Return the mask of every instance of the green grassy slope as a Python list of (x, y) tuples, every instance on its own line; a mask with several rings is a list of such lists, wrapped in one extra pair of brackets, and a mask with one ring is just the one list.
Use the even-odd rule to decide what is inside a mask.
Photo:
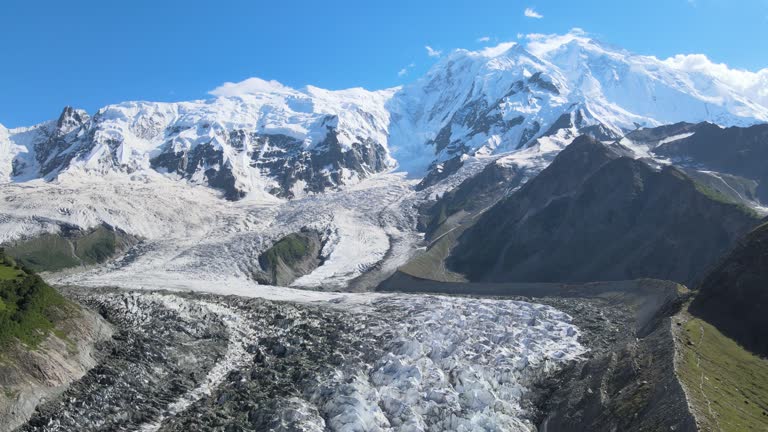
[(6, 250), (8, 254), (15, 257), (22, 264), (36, 271), (56, 271), (77, 266), (103, 263), (121, 250), (135, 243), (135, 239), (117, 230), (103, 226), (99, 226), (90, 230), (73, 234), (44, 234), (37, 237), (15, 242), (6, 246)]
[(28, 346), (33, 347), (43, 340), (54, 327), (54, 322), (57, 316), (61, 316), (64, 310), (74, 307), (38, 276), (24, 268), (0, 251), (0, 348), (17, 340)]
[(761, 358), (751, 353), (723, 334), (715, 327), (702, 319), (683, 313), (680, 317), (680, 324), (677, 329), (678, 352), (677, 373), (686, 390), (689, 402), (693, 409), (701, 430), (712, 431), (739, 432), (768, 431), (768, 359)]
[(279, 259), (289, 265), (301, 259), (307, 254), (309, 246), (309, 240), (299, 234), (293, 233), (286, 236), (280, 240), (264, 253), (261, 258), (265, 267), (267, 266), (271, 267), (276, 265)]

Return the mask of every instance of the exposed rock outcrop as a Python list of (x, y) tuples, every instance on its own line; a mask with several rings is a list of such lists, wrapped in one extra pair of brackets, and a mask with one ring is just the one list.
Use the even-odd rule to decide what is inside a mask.
[(256, 272), (254, 276), (259, 283), (271, 285), (288, 286), (296, 279), (311, 272), (322, 264), (321, 252), (322, 248), (322, 239), (320, 233), (310, 230), (303, 230), (299, 232), (290, 234), (282, 238), (260, 255), (258, 260), (261, 270)]

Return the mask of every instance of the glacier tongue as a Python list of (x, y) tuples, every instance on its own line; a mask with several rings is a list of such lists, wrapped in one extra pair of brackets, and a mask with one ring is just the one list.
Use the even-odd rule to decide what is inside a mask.
[(384, 429), (408, 431), (439, 430), (451, 431), (474, 430), (535, 430), (521, 405), (531, 383), (563, 361), (572, 359), (585, 351), (577, 341), (578, 331), (569, 324), (570, 317), (550, 307), (522, 302), (431, 297), (410, 298), (392, 297), (373, 302), (376, 307), (387, 311), (404, 310), (406, 315), (399, 320), (400, 325), (392, 330), (398, 335), (383, 348), (384, 355), (376, 360), (369, 375), (338, 388), (338, 393), (358, 395), (362, 400), (366, 394), (373, 394), (380, 401), (375, 405), (361, 405), (350, 403), (335, 395), (330, 396), (340, 412), (331, 426), (336, 430), (358, 430), (367, 424)]
[[(70, 388), (64, 398), (47, 403), (35, 414), (34, 425), (44, 425), (50, 431), (109, 429), (179, 431), (232, 429), (298, 431), (452, 431), (497, 430), (536, 431), (531, 404), (535, 397), (530, 385), (585, 353), (569, 316), (549, 306), (506, 300), (480, 300), (454, 297), (321, 293), (312, 301), (295, 303), (238, 297), (98, 289), (67, 288), (70, 293), (110, 317), (117, 329), (117, 337), (107, 343), (102, 364)], [(28, 425), (21, 430), (37, 430)]]

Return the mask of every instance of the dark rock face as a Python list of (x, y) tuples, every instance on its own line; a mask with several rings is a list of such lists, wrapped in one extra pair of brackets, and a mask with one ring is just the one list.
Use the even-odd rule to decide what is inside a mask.
[(714, 325), (725, 334), (749, 350), (762, 356), (768, 356), (768, 340), (765, 336), (765, 329), (768, 329), (768, 268), (768, 224), (763, 224), (748, 234), (707, 276), (699, 287), (699, 293), (689, 309), (691, 313)]
[(515, 165), (506, 166), (495, 162), (488, 165), (478, 174), (465, 180), (455, 188), (445, 194), (434, 203), (422, 210), (418, 227), (427, 234), (427, 238), (432, 236), (446, 220), (458, 212), (463, 211), (469, 214), (474, 214), (491, 205), (520, 185), (525, 178), (525, 170)]
[(66, 106), (57, 121), (46, 124), (39, 129), (40, 135), (32, 146), (34, 157), (31, 161), (20, 158), (16, 158), (13, 162), (12, 176), (16, 177), (28, 174), (32, 170), (36, 170), (39, 176), (50, 179), (56, 175), (60, 169), (65, 166), (78, 155), (88, 150), (85, 144), (89, 136), (84, 132), (91, 118), (83, 111)]
[[(666, 128), (674, 128), (676, 133), (695, 132), (692, 136), (679, 140), (663, 144), (654, 150), (657, 155), (670, 158), (682, 164), (733, 175), (757, 181), (757, 197), (763, 203), (768, 203), (768, 166), (764, 163), (768, 158), (768, 124), (755, 125), (747, 128), (733, 127), (723, 129), (718, 126), (706, 123), (696, 125), (688, 125), (684, 124), (674, 125)], [(671, 133), (667, 129), (663, 133)]]
[[(275, 185), (269, 192), (279, 197), (295, 198), (294, 188), (299, 182), (303, 182), (302, 191), (314, 193), (336, 188), (345, 184), (347, 180), (346, 175), (353, 175), (361, 178), (388, 169), (386, 151), (381, 144), (368, 140), (361, 140), (347, 149), (340, 144), (336, 130), (329, 127), (326, 139), (312, 149), (306, 149), (303, 142), (285, 135), (268, 135), (238, 130), (231, 131), (228, 139), (232, 148), (247, 152), (251, 167), (257, 168), (262, 174), (274, 180)], [(232, 168), (221, 149), (216, 149), (213, 144), (199, 145), (191, 150), (176, 151), (170, 142), (165, 151), (151, 160), (153, 169), (176, 173), (189, 180), (199, 171), (203, 172), (207, 184), (224, 192), (227, 199), (235, 200), (245, 196), (244, 186), (237, 181)]]
[(542, 89), (547, 90), (555, 95), (559, 95), (560, 93), (559, 89), (551, 82), (545, 79), (542, 72), (537, 72), (528, 79), (529, 83), (530, 83)]
[(439, 163), (436, 162), (432, 163), (425, 177), (416, 185), (415, 189), (419, 191), (423, 190), (438, 183), (456, 173), (464, 164), (464, 162), (461, 155), (457, 155), (443, 162)]
[(206, 182), (210, 186), (223, 191), (226, 199), (235, 200), (243, 197), (246, 193), (238, 187), (237, 181), (233, 174), (231, 165), (226, 161), (222, 150), (218, 150), (210, 145), (202, 145), (193, 148), (189, 151), (176, 152), (170, 151), (159, 155), (150, 161), (151, 167), (157, 170), (163, 170), (176, 173), (187, 179), (192, 178), (198, 171), (202, 171)]
[[(339, 187), (345, 183), (345, 172), (357, 175), (361, 178), (387, 169), (386, 151), (382, 145), (373, 141), (360, 139), (348, 149), (343, 148), (334, 129), (329, 128), (326, 139), (314, 149), (305, 151), (301, 142), (285, 136), (256, 136), (254, 142), (264, 145), (271, 144), (268, 151), (260, 154), (258, 144), (252, 156), (252, 165), (260, 168), (277, 181), (277, 187), (271, 192), (279, 197), (294, 198), (292, 189), (297, 182), (301, 181), (305, 183), (304, 192), (318, 192)], [(275, 139), (286, 146), (275, 150)]]
[(602, 141), (614, 140), (621, 137), (615, 132), (601, 124), (591, 124), (585, 120), (585, 114), (586, 108), (578, 105), (572, 106), (570, 112), (562, 114), (550, 127), (542, 136), (545, 137), (557, 134), (560, 130), (567, 129), (576, 129), (580, 135), (586, 135)]
[(674, 124), (661, 126), (653, 128), (641, 128), (631, 132), (626, 137), (635, 141), (653, 143), (657, 143), (666, 138), (682, 134), (694, 132), (701, 124), (688, 123), (684, 122), (680, 122)]
[(321, 254), (322, 246), (322, 241), (320, 233), (308, 229), (297, 233), (290, 234), (280, 239), (271, 247), (259, 256), (258, 261), (261, 269), (255, 273), (255, 279), (262, 284), (284, 286), (289, 285), (296, 279), (311, 272), (322, 264)]
[(696, 183), (677, 168), (667, 167), (658, 172), (642, 162), (623, 156), (621, 148), (606, 146), (590, 138), (581, 137), (563, 151), (549, 167), (515, 193), (486, 212), (461, 238), (448, 261), (449, 266), (475, 280), (530, 282), (583, 282), (599, 280), (622, 280), (648, 277), (692, 284), (742, 235), (758, 222), (756, 215), (746, 208), (723, 200), (721, 196)]

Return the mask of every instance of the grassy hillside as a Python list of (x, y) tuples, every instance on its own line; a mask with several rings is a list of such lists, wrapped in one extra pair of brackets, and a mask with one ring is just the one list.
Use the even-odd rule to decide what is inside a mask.
[(44, 234), (37, 237), (15, 242), (6, 246), (6, 250), (8, 254), (15, 257), (22, 264), (36, 271), (55, 271), (78, 266), (102, 263), (131, 246), (137, 242), (135, 238), (121, 231), (103, 225), (86, 231), (76, 231), (62, 234), (56, 233)]
[(43, 340), (54, 327), (54, 322), (64, 309), (74, 307), (49, 286), (38, 276), (5, 255), (4, 251), (0, 250), (0, 348), (17, 340), (29, 346), (33, 347)]
[(711, 431), (739, 432), (768, 431), (768, 359), (761, 358), (746, 350), (706, 321), (685, 313), (680, 316), (680, 323), (677, 327), (678, 338), (678, 356), (677, 373), (686, 389), (689, 401), (695, 413), (701, 429)]
[(299, 234), (294, 233), (286, 236), (280, 240), (264, 253), (260, 259), (265, 267), (274, 267), (280, 259), (287, 264), (292, 264), (302, 259), (308, 253), (309, 247), (309, 240), (305, 237)]

